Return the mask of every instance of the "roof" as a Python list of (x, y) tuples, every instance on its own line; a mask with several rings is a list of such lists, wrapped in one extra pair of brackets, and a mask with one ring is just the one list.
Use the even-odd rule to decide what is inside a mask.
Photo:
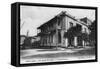
[(51, 25), (53, 20), (55, 20), (61, 16), (67, 16), (75, 20), (76, 20), (75, 17), (67, 13), (66, 15), (66, 11), (63, 11), (57, 15), (49, 20), (49, 21), (46, 22), (37, 28), (37, 29), (41, 28), (46, 25), (48, 24), (49, 25), (50, 24)]
[(57, 15), (49, 20), (49, 21), (46, 22), (37, 28), (38, 29), (42, 28), (44, 26), (49, 25), (53, 25), (51, 24), (55, 22), (51, 22), (53, 21), (60, 17), (61, 16), (66, 16), (70, 18), (83, 24), (83, 25), (87, 25), (83, 22), (81, 21), (79, 21), (73, 16), (67, 13), (65, 12), (67, 11), (63, 11)]
[(37, 28), (37, 29), (41, 28), (46, 25), (49, 24), (47, 25), (51, 24), (50, 25), (52, 24), (49, 22), (51, 22), (57, 18), (57, 16), (54, 17), (43, 24)]

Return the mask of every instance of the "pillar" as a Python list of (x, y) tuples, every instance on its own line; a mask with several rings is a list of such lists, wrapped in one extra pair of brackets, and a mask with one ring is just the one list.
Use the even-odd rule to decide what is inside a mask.
[(68, 45), (68, 37), (67, 39), (66, 37), (65, 42), (66, 48)]
[(76, 47), (78, 43), (77, 42), (77, 37), (74, 37), (74, 44)]
[(85, 45), (85, 41), (83, 39), (82, 44), (84, 48)]

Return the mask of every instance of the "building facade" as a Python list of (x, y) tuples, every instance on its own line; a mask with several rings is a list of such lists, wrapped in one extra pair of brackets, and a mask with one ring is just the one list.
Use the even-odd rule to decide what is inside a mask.
[[(73, 38), (68, 38), (73, 36), (70, 35), (72, 35), (76, 33), (73, 31), (72, 34), (71, 33), (67, 36), (66, 32), (67, 34), (70, 28), (71, 29), (73, 27), (77, 27), (75, 29), (81, 32), (82, 33), (84, 33), (89, 34), (90, 30), (89, 31), (88, 27), (85, 22), (84, 22), (80, 20), (78, 20), (73, 16), (69, 14), (64, 11), (61, 12), (61, 13), (55, 16), (55, 17), (43, 24), (39, 27), (37, 28), (39, 32), (37, 35), (40, 37), (40, 46), (57, 46), (55, 47), (59, 46), (63, 47), (67, 47), (71, 45), (72, 46), (84, 46), (85, 42), (85, 41), (80, 38), (80, 37), (76, 35), (75, 37), (74, 35)], [(79, 29), (81, 30), (78, 30)], [(65, 37), (66, 36), (68, 37)]]

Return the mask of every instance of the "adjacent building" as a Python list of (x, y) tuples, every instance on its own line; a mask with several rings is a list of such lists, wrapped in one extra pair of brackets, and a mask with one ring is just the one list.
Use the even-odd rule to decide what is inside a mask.
[(35, 44), (36, 47), (38, 43), (39, 45), (38, 41), (41, 39), (37, 36), (31, 36), (21, 35), (20, 38), (20, 47), (21, 49), (28, 48), (33, 48)]
[(79, 19), (84, 22), (84, 24), (85, 22), (87, 26), (88, 26), (92, 24), (92, 22), (89, 18), (86, 17)]

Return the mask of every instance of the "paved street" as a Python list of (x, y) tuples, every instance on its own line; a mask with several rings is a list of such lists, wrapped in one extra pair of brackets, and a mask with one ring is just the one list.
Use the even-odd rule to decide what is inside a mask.
[(21, 52), (21, 63), (22, 63), (26, 62), (24, 63), (28, 62), (26, 63), (30, 62), (28, 63), (32, 62), (34, 62), (32, 63), (36, 62), (51, 61), (51, 60), (54, 61), (59, 61), (57, 60), (62, 61), (68, 60), (66, 61), (77, 60), (81, 60), (90, 59), (94, 59), (95, 57), (94, 56), (94, 52), (95, 54), (94, 48), (88, 47), (84, 48), (81, 48), (77, 49), (79, 48), (71, 49), (65, 49), (61, 48), (57, 49), (33, 49), (21, 50), (20, 54)]

